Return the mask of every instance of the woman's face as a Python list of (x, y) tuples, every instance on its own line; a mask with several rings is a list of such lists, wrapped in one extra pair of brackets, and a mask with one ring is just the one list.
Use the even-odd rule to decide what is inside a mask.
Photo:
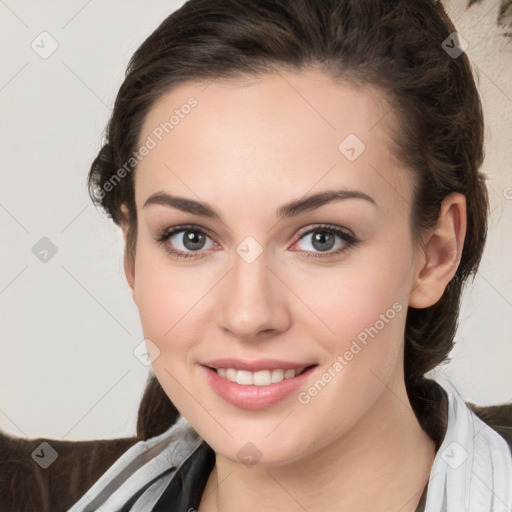
[(237, 462), (281, 465), (306, 457), (338, 441), (388, 401), (403, 395), (403, 336), (408, 300), (414, 286), (419, 258), (413, 245), (409, 221), (412, 184), (410, 174), (391, 157), (389, 127), (393, 114), (377, 92), (334, 82), (318, 70), (302, 73), (284, 73), (249, 79), (185, 84), (160, 98), (145, 119), (139, 143), (147, 147), (134, 175), (138, 224), (135, 265), (127, 273), (157, 377), (172, 402), (218, 454)]

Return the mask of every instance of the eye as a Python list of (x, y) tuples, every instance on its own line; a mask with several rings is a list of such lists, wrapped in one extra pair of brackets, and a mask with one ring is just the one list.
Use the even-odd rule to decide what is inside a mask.
[(171, 229), (165, 230), (156, 237), (154, 241), (165, 245), (165, 250), (169, 253), (181, 258), (194, 257), (200, 257), (205, 255), (204, 250), (211, 249), (217, 245), (204, 230), (198, 228), (193, 226), (178, 226)]
[(314, 227), (303, 233), (298, 241), (295, 245), (299, 245), (299, 250), (309, 253), (306, 257), (324, 257), (337, 255), (344, 252), (356, 244), (358, 241), (356, 237), (346, 230), (336, 226), (324, 225), (320, 225)]

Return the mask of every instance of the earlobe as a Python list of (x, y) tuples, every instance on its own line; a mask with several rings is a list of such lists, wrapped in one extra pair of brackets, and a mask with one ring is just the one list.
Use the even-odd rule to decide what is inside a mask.
[(444, 199), (436, 226), (427, 233), (421, 248), (418, 268), (412, 291), (409, 298), (409, 306), (416, 308), (423, 308), (431, 306), (437, 302), (443, 294), (446, 287), (455, 274), (460, 261), (466, 230), (466, 203), (465, 196), (459, 193), (452, 193)]

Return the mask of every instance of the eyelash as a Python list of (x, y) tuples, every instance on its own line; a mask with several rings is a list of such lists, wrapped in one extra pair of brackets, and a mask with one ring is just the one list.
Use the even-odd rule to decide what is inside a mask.
[[(346, 230), (336, 226), (325, 224), (315, 226), (300, 234), (295, 243), (307, 235), (319, 231), (323, 231), (337, 235), (348, 245), (342, 247), (333, 252), (315, 253), (311, 251), (305, 251), (304, 257), (309, 258), (324, 258), (338, 256), (357, 245), (361, 241)], [(154, 239), (160, 246), (166, 243), (171, 237), (177, 233), (187, 231), (194, 231), (204, 234), (217, 243), (209, 233), (203, 229), (193, 225), (183, 225), (162, 230)], [(164, 246), (167, 253), (178, 258), (186, 259), (187, 258), (201, 258), (207, 256), (206, 251), (201, 251), (185, 252), (173, 249), (168, 246)]]

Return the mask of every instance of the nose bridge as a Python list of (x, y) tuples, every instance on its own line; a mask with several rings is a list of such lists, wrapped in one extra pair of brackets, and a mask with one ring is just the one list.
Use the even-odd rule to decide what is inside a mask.
[(232, 269), (226, 277), (226, 281), (220, 304), (221, 310), (218, 315), (221, 327), (230, 331), (236, 336), (248, 339), (255, 337), (262, 331), (279, 331), (285, 329), (289, 320), (284, 297), (280, 295), (278, 282), (269, 268), (270, 263), (267, 251), (252, 237), (248, 237), (237, 246)]

